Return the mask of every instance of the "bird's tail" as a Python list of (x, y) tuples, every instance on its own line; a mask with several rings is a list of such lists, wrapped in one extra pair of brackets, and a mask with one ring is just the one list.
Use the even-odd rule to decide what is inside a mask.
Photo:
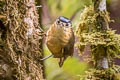
[(59, 59), (59, 67), (62, 67), (64, 63), (64, 62), (66, 59), (66, 57), (63, 57)]

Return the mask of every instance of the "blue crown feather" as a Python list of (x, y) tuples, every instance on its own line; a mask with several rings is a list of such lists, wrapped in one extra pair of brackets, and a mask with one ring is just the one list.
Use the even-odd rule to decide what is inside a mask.
[(67, 18), (61, 16), (60, 15), (59, 20), (66, 23), (70, 23), (71, 21)]

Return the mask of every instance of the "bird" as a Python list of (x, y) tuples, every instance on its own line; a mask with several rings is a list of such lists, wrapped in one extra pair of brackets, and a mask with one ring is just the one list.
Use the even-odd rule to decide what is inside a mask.
[(47, 32), (46, 37), (46, 44), (48, 48), (52, 54), (49, 56), (43, 59), (43, 60), (48, 58), (52, 56), (55, 58), (58, 58), (59, 60), (59, 65), (61, 68), (64, 62), (68, 56), (73, 56), (74, 48), (75, 37), (74, 34), (72, 26), (71, 20), (65, 17), (61, 16), (57, 18), (55, 22), (51, 25)]

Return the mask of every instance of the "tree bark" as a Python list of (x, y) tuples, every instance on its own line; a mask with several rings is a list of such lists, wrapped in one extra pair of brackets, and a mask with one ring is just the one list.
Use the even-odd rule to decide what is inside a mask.
[[(101, 11), (105, 11), (106, 9), (106, 0), (94, 0), (94, 7), (96, 12), (99, 13)], [(95, 65), (96, 65), (97, 68), (103, 68), (104, 69), (109, 68), (109, 65), (107, 57), (104, 55), (99, 57), (101, 57), (101, 58), (97, 60)], [(101, 17), (98, 17), (97, 21), (98, 23), (98, 25), (100, 25), (102, 32), (106, 31), (106, 29), (110, 28), (108, 26), (108, 22), (106, 22), (106, 20)], [(102, 21), (102, 22), (101, 23), (101, 21)], [(100, 54), (100, 53), (99, 52), (99, 54)]]
[(42, 42), (42, 31), (39, 24), (38, 16), (35, 5), (35, 0), (2, 0), (0, 3), (3, 5), (0, 5), (0, 16), (5, 16), (1, 18), (0, 19), (0, 80), (43, 80), (43, 62), (39, 60), (42, 56), (42, 46), (41, 48)]

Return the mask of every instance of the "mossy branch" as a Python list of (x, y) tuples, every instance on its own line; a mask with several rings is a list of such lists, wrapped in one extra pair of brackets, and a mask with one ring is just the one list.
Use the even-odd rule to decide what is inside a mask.
[[(109, 16), (109, 13), (107, 12), (106, 5), (106, 0), (93, 0), (94, 5), (92, 6), (86, 7), (82, 13), (81, 12), (80, 22), (77, 28), (76, 34), (79, 40), (78, 44), (77, 42), (78, 49), (79, 47), (81, 54), (84, 50), (85, 46), (86, 46), (90, 45), (91, 49), (92, 61), (94, 61), (95, 70), (94, 68), (94, 70), (95, 72), (92, 72), (92, 78), (91, 80), (96, 80), (95, 79), (93, 79), (93, 76), (97, 78), (102, 79), (104, 79), (99, 76), (96, 76), (95, 71), (100, 70), (101, 72), (101, 68), (103, 70), (107, 69), (108, 70), (102, 72), (108, 72), (109, 70), (110, 69), (114, 67), (113, 60), (116, 56), (117, 58), (119, 57), (118, 54), (120, 51), (120, 35), (116, 34), (115, 35), (115, 30), (110, 29), (109, 27), (109, 23), (112, 22), (112, 21)], [(109, 73), (109, 78), (108, 76), (104, 77), (109, 80), (112, 76), (111, 77)], [(116, 74), (112, 74), (110, 71), (111, 75), (115, 75)], [(119, 68), (118, 66), (117, 68)], [(101, 74), (100, 72), (99, 74)]]

